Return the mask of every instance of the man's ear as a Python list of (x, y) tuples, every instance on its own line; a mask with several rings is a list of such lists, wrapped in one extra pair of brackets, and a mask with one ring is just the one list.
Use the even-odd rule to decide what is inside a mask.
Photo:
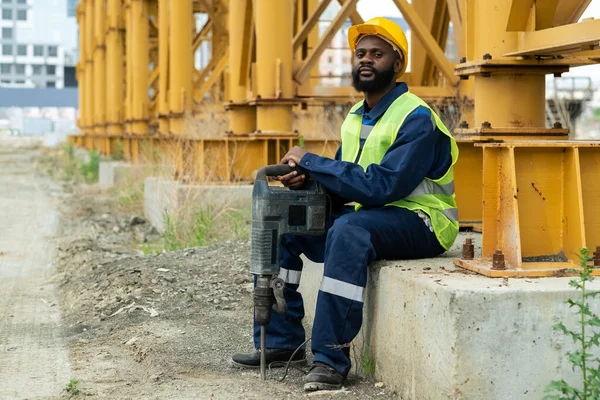
[(404, 63), (404, 60), (402, 56), (398, 56), (394, 64), (394, 69), (395, 73), (397, 73), (401, 71)]

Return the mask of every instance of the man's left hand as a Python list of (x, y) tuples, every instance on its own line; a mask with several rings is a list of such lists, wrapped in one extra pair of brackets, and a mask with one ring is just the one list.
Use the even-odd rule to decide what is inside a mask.
[(297, 166), (302, 158), (307, 152), (302, 148), (298, 146), (295, 146), (289, 150), (285, 156), (281, 159), (280, 164), (287, 164), (293, 168)]

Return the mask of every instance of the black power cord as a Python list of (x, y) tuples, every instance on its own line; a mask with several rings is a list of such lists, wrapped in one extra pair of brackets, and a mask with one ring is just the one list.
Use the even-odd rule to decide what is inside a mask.
[(281, 361), (275, 361), (271, 362), (268, 366), (270, 373), (273, 366), (278, 365), (285, 365), (285, 369), (283, 377), (278, 380), (279, 382), (283, 382), (287, 375), (290, 367), (299, 371), (305, 374), (309, 372), (308, 371), (292, 364), (291, 363), (296, 353), (305, 345), (312, 339), (310, 337), (301, 344), (296, 348), (290, 357), (287, 362)]

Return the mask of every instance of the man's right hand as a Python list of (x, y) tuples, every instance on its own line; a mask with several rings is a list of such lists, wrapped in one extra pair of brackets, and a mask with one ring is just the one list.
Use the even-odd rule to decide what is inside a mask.
[[(301, 188), (304, 184), (306, 178), (304, 173), (299, 175), (298, 171), (292, 171), (292, 172), (282, 176), (278, 176), (277, 179), (282, 182), (284, 186), (293, 189), (297, 189)], [(288, 163), (289, 166), (293, 168), (297, 165), (295, 162), (290, 160)]]

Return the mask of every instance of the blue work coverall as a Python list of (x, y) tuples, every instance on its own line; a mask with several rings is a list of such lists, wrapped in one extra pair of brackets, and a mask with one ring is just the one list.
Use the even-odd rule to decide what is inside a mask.
[[(316, 359), (333, 367), (345, 376), (351, 367), (348, 344), (358, 335), (362, 322), (363, 293), (367, 282), (367, 270), (370, 262), (382, 259), (408, 259), (434, 257), (444, 252), (433, 231), (427, 215), (394, 206), (384, 207), (387, 203), (406, 197), (426, 177), (436, 179), (443, 176), (451, 164), (450, 139), (436, 127), (429, 109), (420, 106), (408, 116), (400, 128), (396, 139), (379, 165), (371, 164), (366, 171), (356, 163), (341, 161), (341, 145), (334, 160), (308, 153), (300, 160), (300, 166), (314, 179), (325, 187), (332, 199), (332, 218), (325, 236), (287, 236), (282, 238), (280, 277), (287, 283), (284, 292), (288, 307), (286, 314), (273, 313), (270, 324), (266, 328), (266, 347), (274, 349), (295, 349), (305, 341), (305, 333), (302, 323), (304, 308), (301, 294), (297, 291), (303, 265), (300, 254), (317, 263), (324, 262), (324, 275), (318, 298), (312, 333), (312, 350)], [(365, 140), (363, 132), (368, 132), (396, 99), (408, 90), (406, 83), (400, 83), (379, 101), (373, 109), (367, 111), (366, 104), (354, 112), (362, 116), (361, 150)], [(342, 205), (353, 201), (364, 205), (358, 212)], [(259, 328), (255, 323), (254, 330), (255, 347), (259, 347)]]

